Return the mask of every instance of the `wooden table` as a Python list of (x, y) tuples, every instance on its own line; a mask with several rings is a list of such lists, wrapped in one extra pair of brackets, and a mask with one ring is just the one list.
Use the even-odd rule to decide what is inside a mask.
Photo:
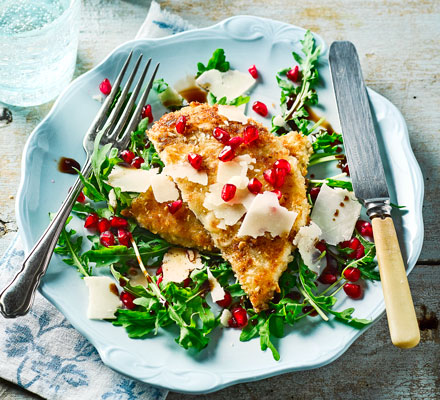
[[(411, 144), (424, 176), (425, 186), (424, 218), (425, 228), (425, 242), (419, 261), (409, 278), (418, 315), (422, 325), (422, 341), (418, 347), (410, 351), (394, 348), (389, 341), (385, 317), (357, 340), (345, 354), (331, 365), (316, 370), (288, 374), (254, 383), (242, 384), (199, 398), (222, 399), (286, 399), (290, 398), (319, 399), (436, 399), (440, 398), (440, 339), (438, 325), (440, 313), (440, 278), (437, 271), (440, 263), (440, 208), (436, 202), (440, 196), (440, 9), (438, 0), (316, 0), (312, 2), (280, 0), (238, 0), (232, 1), (171, 0), (160, 2), (162, 6), (178, 14), (197, 26), (208, 26), (231, 15), (250, 14), (276, 19), (308, 28), (320, 34), (328, 42), (344, 39), (352, 41), (357, 47), (367, 84), (393, 102), (402, 112), (408, 125)], [(95, 66), (118, 45), (134, 37), (146, 15), (150, 2), (143, 0), (109, 1), (83, 0), (82, 18), (76, 77)], [(0, 255), (4, 252), (17, 230), (14, 213), (14, 202), (20, 176), (20, 163), (23, 146), (30, 133), (51, 108), (51, 104), (30, 108), (12, 108), (14, 123), (0, 129), (0, 146), (3, 155), (0, 159)], [(28, 399), (36, 396), (4, 381), (0, 381), (0, 399)], [(169, 399), (192, 398), (171, 392)]]

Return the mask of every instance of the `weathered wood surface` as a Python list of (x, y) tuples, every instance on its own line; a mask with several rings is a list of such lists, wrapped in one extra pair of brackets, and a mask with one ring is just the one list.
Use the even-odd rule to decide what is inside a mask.
[[(285, 375), (258, 382), (243, 384), (200, 398), (225, 399), (229, 398), (258, 399), (285, 398), (330, 399), (338, 398), (393, 399), (413, 398), (424, 399), (440, 398), (440, 342), (437, 317), (440, 313), (440, 279), (437, 272), (440, 261), (440, 212), (436, 202), (440, 195), (440, 70), (439, 44), (440, 30), (440, 8), (437, 0), (379, 0), (366, 2), (362, 0), (317, 0), (310, 2), (279, 0), (230, 0), (217, 1), (193, 0), (171, 0), (160, 2), (162, 6), (181, 15), (196, 26), (207, 26), (231, 15), (249, 14), (278, 19), (311, 29), (321, 35), (327, 43), (343, 39), (352, 41), (358, 49), (365, 78), (369, 86), (389, 99), (400, 109), (407, 122), (412, 148), (422, 168), (425, 184), (424, 218), (425, 228), (425, 242), (417, 267), (409, 279), (419, 317), (425, 316), (425, 324), (429, 329), (422, 331), (422, 342), (416, 349), (409, 351), (395, 349), (389, 342), (385, 317), (353, 344), (346, 354), (329, 366), (316, 370)], [(99, 63), (114, 47), (134, 37), (146, 14), (150, 2), (146, 0), (107, 1), (101, 0), (83, 0), (80, 42), (76, 75), (83, 73)], [(43, 106), (31, 108), (12, 108), (14, 123), (0, 129), (0, 147), (2, 154), (0, 161), (0, 255), (4, 252), (16, 231), (14, 204), (20, 176), (21, 151), (29, 134), (50, 109), (51, 103)], [(36, 398), (27, 392), (0, 381), (0, 398)], [(192, 397), (170, 393), (170, 399)]]

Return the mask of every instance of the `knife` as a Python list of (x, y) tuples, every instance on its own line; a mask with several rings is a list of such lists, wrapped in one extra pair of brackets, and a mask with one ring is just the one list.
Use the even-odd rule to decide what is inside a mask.
[(375, 132), (367, 91), (363, 79), (358, 56), (354, 45), (347, 41), (338, 41), (331, 44), (329, 55), (329, 62), (346, 154), (354, 192), (357, 198), (362, 201), (372, 222), (373, 232), (391, 339), (394, 345), (401, 348), (410, 348), (416, 346), (420, 340), (420, 334), (410, 290), (400, 249), (391, 215), (390, 197)]

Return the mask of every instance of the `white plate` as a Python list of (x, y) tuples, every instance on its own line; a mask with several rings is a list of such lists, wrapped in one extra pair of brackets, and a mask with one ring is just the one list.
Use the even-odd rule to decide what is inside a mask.
[[(86, 158), (81, 145), (83, 136), (100, 106), (91, 96), (98, 94), (98, 85), (105, 77), (114, 80), (129, 51), (133, 49), (136, 56), (140, 51), (162, 64), (158, 75), (172, 84), (181, 78), (195, 73), (197, 61), (207, 62), (215, 48), (223, 48), (233, 68), (245, 71), (254, 63), (262, 76), (251, 95), (251, 103), (257, 99), (278, 105), (280, 92), (276, 85), (275, 74), (280, 69), (293, 64), (292, 49), (299, 53), (305, 30), (279, 22), (248, 16), (238, 16), (226, 20), (212, 27), (182, 33), (168, 38), (132, 41), (120, 46), (101, 64), (72, 83), (59, 98), (49, 114), (31, 135), (25, 148), (22, 164), (22, 178), (17, 203), (17, 216), (20, 233), (28, 252), (48, 223), (48, 212), (57, 210), (75, 177), (57, 172), (57, 160), (62, 156), (71, 157), (83, 163)], [(41, 291), (97, 349), (104, 363), (122, 373), (145, 382), (177, 391), (193, 393), (206, 393), (239, 382), (256, 380), (286, 372), (320, 367), (338, 358), (362, 332), (337, 322), (324, 323), (317, 318), (307, 318), (296, 325), (285, 338), (279, 341), (281, 360), (276, 362), (269, 351), (262, 352), (259, 347), (259, 339), (241, 344), (238, 330), (218, 329), (207, 349), (198, 354), (183, 350), (175, 343), (171, 334), (162, 333), (152, 339), (134, 340), (128, 338), (124, 329), (102, 321), (93, 321), (86, 318), (87, 290), (76, 270), (63, 263), (58, 256), (54, 256), (40, 287)], [(406, 205), (407, 213), (402, 216), (402, 242), (410, 272), (414, 266), (421, 250), (423, 238), (422, 208), (423, 182), (420, 170), (410, 147), (406, 125), (400, 113), (388, 100), (370, 90), (370, 97), (378, 124), (378, 135), (393, 203)], [(337, 309), (356, 306), (356, 316), (377, 320), (385, 309), (380, 284), (369, 283), (363, 301), (352, 301), (341, 294)], [(327, 117), (334, 127), (339, 127), (329, 75), (327, 60), (327, 47), (319, 36), (315, 35), (317, 43), (323, 46), (320, 67), (320, 73), (323, 83), (319, 89), (320, 107), (317, 112)], [(74, 224), (81, 231), (81, 225), (77, 220)], [(270, 120), (259, 119), (268, 125)], [(251, 110), (248, 115), (255, 116)]]

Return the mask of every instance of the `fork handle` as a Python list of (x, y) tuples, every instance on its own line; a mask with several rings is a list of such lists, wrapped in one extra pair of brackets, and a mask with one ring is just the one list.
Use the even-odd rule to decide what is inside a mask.
[[(27, 314), (34, 300), (36, 290), (40, 283), (41, 278), (45, 274), (60, 234), (71, 211), (76, 199), (83, 188), (82, 183), (78, 177), (75, 183), (54, 218), (24, 261), (21, 269), (16, 275), (12, 281), (3, 291), (0, 296), (0, 311), (3, 316), (7, 318), (13, 318)], [(82, 175), (87, 178), (91, 171), (91, 165), (89, 157), (81, 171)]]

